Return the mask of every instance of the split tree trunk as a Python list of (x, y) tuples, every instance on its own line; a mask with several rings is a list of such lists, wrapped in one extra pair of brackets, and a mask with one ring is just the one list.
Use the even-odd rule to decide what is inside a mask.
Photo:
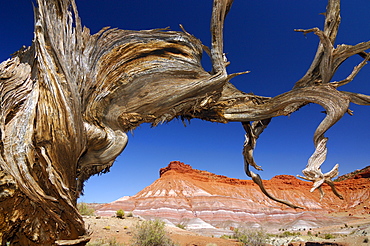
[[(91, 36), (89, 30), (81, 26), (74, 0), (37, 0), (35, 36), (32, 46), (16, 52), (12, 58), (0, 64), (0, 100), (1, 104), (0, 121), (1, 146), (0, 165), (0, 244), (25, 245), (83, 245), (89, 240), (83, 221), (76, 208), (76, 202), (85, 181), (92, 175), (108, 171), (114, 160), (125, 148), (127, 141), (126, 132), (145, 122), (155, 125), (179, 117), (183, 119), (200, 118), (205, 120), (226, 123), (230, 121), (241, 121), (246, 131), (247, 139), (244, 149), (246, 172), (261, 188), (265, 194), (278, 201), (296, 207), (288, 202), (271, 197), (264, 188), (259, 176), (249, 170), (249, 165), (259, 168), (253, 160), (253, 151), (257, 138), (267, 126), (272, 117), (290, 114), (308, 103), (318, 103), (326, 109), (327, 115), (315, 133), (314, 140), (316, 151), (311, 158), (305, 171), (306, 178), (314, 182), (314, 188), (319, 188), (323, 182), (330, 183), (336, 168), (327, 174), (321, 174), (320, 165), (325, 160), (326, 146), (325, 131), (346, 113), (350, 101), (364, 105), (370, 105), (370, 97), (365, 95), (338, 91), (337, 87), (350, 82), (370, 57), (365, 51), (370, 48), (370, 41), (353, 46), (345, 45), (333, 47), (339, 24), (339, 0), (329, 0), (324, 29), (297, 30), (307, 33), (312, 31), (319, 36), (320, 42), (315, 59), (307, 73), (290, 92), (271, 98), (242, 93), (229, 83), (230, 79), (239, 74), (227, 75), (223, 48), (223, 23), (233, 0), (215, 0), (211, 24), (212, 46), (209, 52), (213, 67), (212, 72), (205, 72), (200, 63), (203, 47), (198, 39), (188, 33), (163, 30), (129, 31), (106, 28)], [(343, 61), (356, 53), (365, 59), (346, 80), (338, 82), (330, 82), (333, 75)]]

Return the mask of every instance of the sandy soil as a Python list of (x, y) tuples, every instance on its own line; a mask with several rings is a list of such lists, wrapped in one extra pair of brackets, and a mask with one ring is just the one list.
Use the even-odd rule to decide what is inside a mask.
[[(305, 241), (321, 241), (342, 243), (349, 246), (355, 245), (366, 246), (370, 245), (370, 215), (362, 215), (360, 216), (354, 216), (353, 220), (342, 225), (328, 226), (313, 229), (310, 233), (312, 234), (307, 236), (307, 232), (301, 232), (302, 236), (301, 239)], [(116, 242), (124, 245), (128, 245), (132, 236), (132, 232), (135, 226), (140, 220), (139, 218), (127, 217), (125, 219), (121, 219), (113, 217), (100, 217), (90, 216), (88, 217), (84, 217), (85, 222), (91, 233), (91, 242), (103, 241), (107, 243), (112, 242)], [(175, 227), (171, 227), (167, 226), (166, 229), (170, 237), (181, 246), (236, 246), (241, 244), (231, 240), (209, 237)], [(326, 234), (330, 234), (336, 237), (325, 241), (322, 237)], [(340, 214), (334, 214), (331, 216), (340, 216)], [(318, 233), (319, 237), (315, 237)]]
[[(84, 218), (85, 223), (91, 234), (91, 243), (98, 241), (110, 242), (114, 241), (120, 243), (129, 245), (132, 236), (132, 232), (134, 228), (136, 223), (140, 222), (140, 219), (136, 218), (130, 217), (123, 219), (112, 217), (101, 217), (89, 216)], [(219, 246), (236, 246), (241, 244), (231, 240), (202, 236), (198, 234), (175, 227), (166, 226), (166, 230), (171, 239), (175, 242), (182, 246), (207, 246), (207, 244), (213, 243)]]
[[(357, 215), (355, 213), (352, 220), (348, 222), (342, 224), (344, 225), (327, 226), (319, 228), (315, 228), (312, 232), (312, 234), (320, 233), (321, 235), (330, 234), (336, 236), (336, 238), (324, 241), (329, 242), (339, 242), (345, 244), (349, 246), (370, 246), (370, 215), (361, 213)], [(342, 216), (347, 215), (344, 213), (336, 213), (331, 216)]]

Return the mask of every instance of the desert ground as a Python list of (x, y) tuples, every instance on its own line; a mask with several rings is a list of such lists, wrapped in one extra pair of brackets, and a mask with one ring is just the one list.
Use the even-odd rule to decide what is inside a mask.
[[(349, 246), (356, 245), (365, 246), (370, 245), (370, 215), (361, 214), (357, 216), (353, 214), (353, 220), (340, 225), (327, 226), (319, 228), (314, 228), (311, 232), (301, 231), (301, 236), (294, 236), (283, 238), (276, 238), (275, 242), (270, 242), (270, 245), (288, 245), (289, 242), (299, 241), (314, 242), (334, 242)], [(84, 216), (85, 223), (91, 234), (91, 238), (90, 245), (102, 245), (130, 245), (132, 234), (136, 223), (140, 222), (141, 218), (131, 217), (126, 217), (122, 219), (114, 217), (106, 217)], [(170, 238), (181, 246), (235, 246), (242, 245), (234, 240), (208, 236), (202, 236), (199, 232), (197, 233), (171, 226), (166, 226), (166, 230)], [(332, 239), (324, 239), (325, 235), (331, 235)], [(341, 214), (333, 214), (330, 216), (341, 216)]]

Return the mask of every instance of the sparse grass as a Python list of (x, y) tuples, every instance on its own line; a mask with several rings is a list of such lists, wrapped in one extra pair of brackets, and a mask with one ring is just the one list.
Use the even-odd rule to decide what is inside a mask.
[(109, 241), (101, 239), (96, 241), (87, 243), (87, 246), (123, 246), (126, 244), (121, 244), (117, 242), (115, 238), (111, 239), (107, 240)]
[(117, 211), (116, 212), (116, 217), (123, 219), (125, 215), (125, 212), (121, 209)]
[(176, 223), (176, 227), (180, 228), (181, 229), (186, 230), (186, 224), (182, 222), (177, 224)]
[(225, 234), (220, 237), (222, 239), (231, 239), (234, 237), (231, 235), (227, 235)]
[(215, 243), (209, 243), (205, 246), (217, 246), (217, 244)]
[(130, 245), (135, 246), (176, 246), (176, 245), (166, 234), (164, 227), (165, 227), (165, 223), (159, 220), (155, 220), (153, 221), (143, 221), (135, 226), (135, 228), (133, 231), (132, 244)]
[[(288, 237), (301, 236), (301, 232), (292, 232), (282, 229), (284, 230), (281, 230), (285, 232), (278, 234), (266, 234), (268, 239), (269, 236), (270, 237), (277, 237), (281, 238)], [(312, 232), (310, 231), (308, 231), (307, 235), (312, 235)]]
[(301, 233), (300, 232), (296, 232), (284, 231), (286, 232), (282, 233), (283, 238), (284, 237), (297, 236), (301, 236)]
[(332, 234), (328, 233), (330, 234), (325, 234), (324, 237), (324, 239), (331, 239), (336, 238), (336, 236)]
[(235, 229), (234, 232), (233, 238), (237, 239), (238, 241), (243, 243), (244, 246), (261, 246), (265, 245), (267, 239), (267, 235), (263, 230), (259, 229), (255, 230), (249, 229)]
[(87, 203), (82, 202), (77, 204), (77, 208), (79, 212), (81, 215), (90, 216), (94, 216), (95, 210), (88, 205)]

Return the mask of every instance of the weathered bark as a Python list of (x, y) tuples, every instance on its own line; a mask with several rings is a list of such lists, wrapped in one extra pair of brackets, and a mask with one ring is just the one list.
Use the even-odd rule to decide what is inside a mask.
[[(241, 121), (246, 131), (246, 140), (244, 150), (246, 172), (261, 188), (265, 194), (292, 207), (296, 206), (272, 197), (264, 188), (259, 176), (250, 171), (249, 164), (260, 170), (253, 158), (253, 151), (257, 139), (270, 122), (271, 117), (290, 114), (309, 103), (317, 103), (325, 108), (327, 115), (315, 132), (314, 141), (316, 149), (304, 172), (305, 178), (314, 181), (314, 189), (319, 188), (323, 182), (330, 183), (337, 167), (327, 174), (322, 174), (320, 166), (325, 159), (327, 138), (323, 134), (348, 111), (349, 102), (365, 105), (370, 105), (370, 96), (338, 91), (337, 87), (350, 82), (370, 57), (365, 51), (370, 48), (370, 42), (361, 43), (355, 46), (343, 45), (333, 47), (339, 24), (339, 0), (329, 0), (324, 30), (316, 28), (297, 31), (312, 32), (319, 36), (320, 41), (315, 58), (305, 76), (297, 82), (292, 90), (276, 97), (269, 98), (244, 93), (236, 89), (228, 80), (239, 74), (228, 75), (226, 69), (228, 63), (223, 52), (223, 23), (233, 0), (215, 0), (211, 24), (212, 46), (210, 50), (202, 45), (200, 41), (188, 33), (162, 30), (130, 31), (106, 28), (91, 36), (87, 27), (82, 27), (75, 4), (73, 0), (38, 0), (35, 10), (36, 19), (34, 40), (32, 46), (16, 52), (13, 58), (0, 64), (0, 95), (1, 109), (0, 124), (1, 144), (0, 167), (0, 244), (5, 245), (9, 241), (14, 245), (83, 245), (89, 240), (81, 217), (76, 209), (76, 201), (82, 190), (84, 181), (94, 174), (108, 171), (114, 160), (125, 148), (127, 141), (126, 132), (145, 122), (155, 125), (179, 117), (186, 119), (197, 118), (218, 122)], [(330, 82), (339, 65), (349, 57), (358, 54), (364, 59), (345, 80), (337, 82)], [(200, 63), (203, 48), (209, 52), (213, 67), (212, 72), (205, 72)]]

